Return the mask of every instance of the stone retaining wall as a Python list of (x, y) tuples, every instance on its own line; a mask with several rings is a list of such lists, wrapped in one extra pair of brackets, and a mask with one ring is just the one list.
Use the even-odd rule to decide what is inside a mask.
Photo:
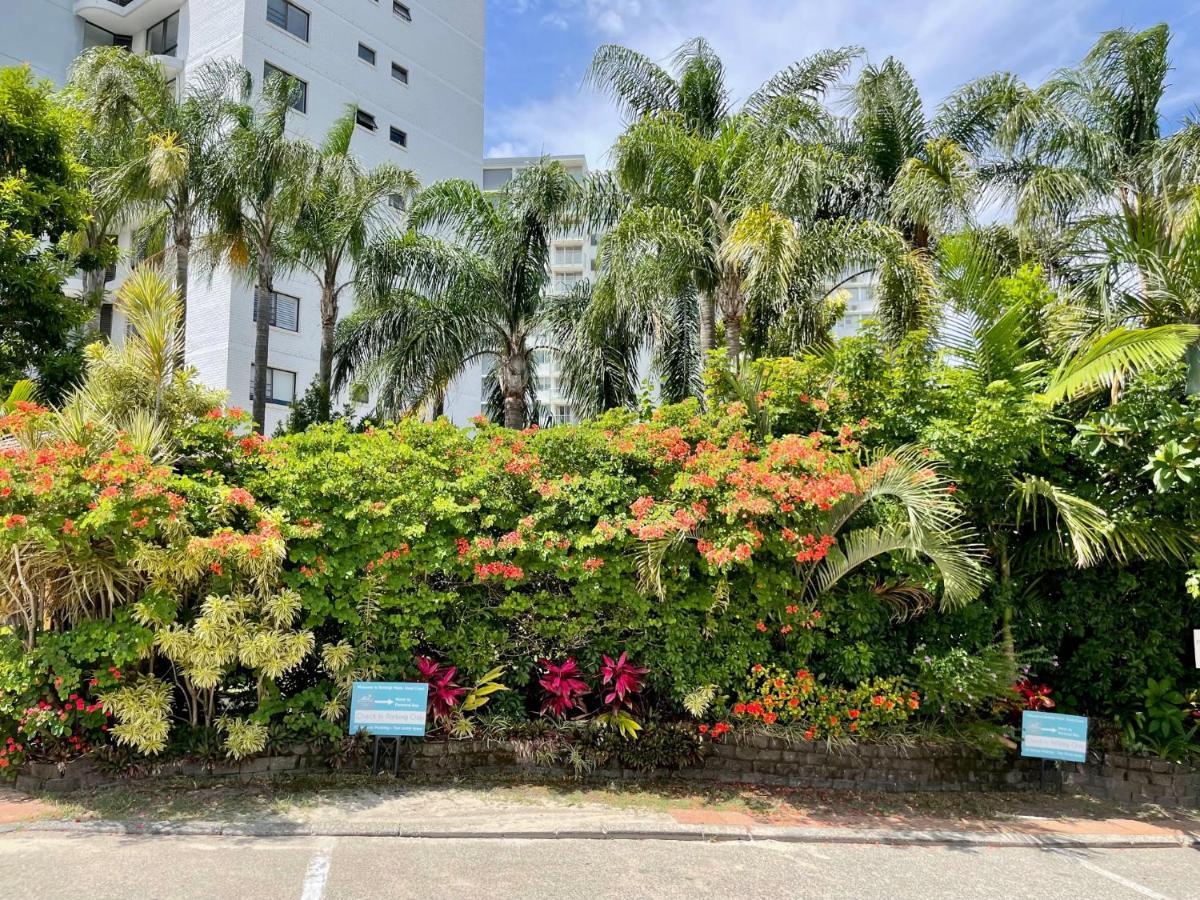
[[(1113, 752), (1097, 753), (1088, 765), (1042, 763), (1010, 754), (992, 758), (966, 748), (937, 744), (907, 745), (863, 744), (834, 749), (817, 742), (789, 743), (780, 738), (755, 734), (729, 736), (725, 742), (711, 745), (705, 758), (693, 769), (647, 772), (614, 769), (598, 770), (589, 777), (607, 780), (642, 780), (676, 778), (700, 782), (888, 792), (933, 791), (1068, 790), (1118, 802), (1149, 803), (1177, 807), (1200, 808), (1200, 771), (1160, 760)], [(520, 761), (512, 744), (500, 742), (434, 740), (403, 745), (400, 762), (401, 771), (432, 777), (472, 774), (563, 777), (567, 771), (541, 768)], [(291, 754), (209, 766), (197, 762), (179, 761), (162, 764), (146, 775), (251, 779), (278, 774), (328, 771), (321, 760), (299, 751)], [(25, 791), (65, 792), (118, 780), (82, 759), (62, 767), (32, 763), (19, 775), (16, 786)], [(384, 760), (390, 769), (391, 753)]]
[(1062, 782), (1069, 789), (1104, 799), (1120, 802), (1147, 803), (1193, 809), (1200, 808), (1200, 770), (1151, 757), (1142, 757), (1120, 752), (1092, 752), (1088, 764), (1063, 764)]

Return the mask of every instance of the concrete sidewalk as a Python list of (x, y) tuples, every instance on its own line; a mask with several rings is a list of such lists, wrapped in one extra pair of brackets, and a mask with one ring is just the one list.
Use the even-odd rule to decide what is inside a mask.
[(822, 844), (871, 844), (1003, 847), (1095, 847), (1099, 848), (1200, 846), (1200, 824), (1191, 819), (1083, 818), (1048, 816), (1020, 816), (983, 820), (904, 815), (835, 814), (758, 814), (706, 808), (664, 809), (619, 808), (598, 803), (565, 803), (544, 798), (524, 803), (499, 802), (485, 791), (446, 786), (442, 788), (350, 791), (292, 806), (279, 813), (230, 814), (209, 819), (103, 818), (63, 818), (56, 807), (9, 791), (0, 791), (0, 833), (21, 831), (112, 834), (216, 836), (344, 836), (460, 839), (593, 840), (632, 839), (686, 841), (780, 841)]

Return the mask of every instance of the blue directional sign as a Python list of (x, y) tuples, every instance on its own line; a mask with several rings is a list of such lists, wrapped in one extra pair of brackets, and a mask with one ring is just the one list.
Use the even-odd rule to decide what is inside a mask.
[(1088, 721), (1087, 717), (1030, 711), (1024, 711), (1022, 718), (1021, 756), (1073, 762), (1087, 762), (1087, 743)]
[(349, 731), (352, 735), (364, 730), (372, 736), (386, 737), (425, 736), (428, 689), (428, 683), (417, 683), (355, 682), (352, 689), (349, 724)]

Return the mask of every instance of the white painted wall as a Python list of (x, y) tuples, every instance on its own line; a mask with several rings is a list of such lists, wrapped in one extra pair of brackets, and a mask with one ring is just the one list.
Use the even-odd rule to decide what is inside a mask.
[(0, 68), (28, 63), (35, 74), (60, 84), (65, 81), (68, 69), (82, 45), (82, 21), (76, 18), (73, 11), (73, 0), (1, 0), (3, 25), (0, 29)]

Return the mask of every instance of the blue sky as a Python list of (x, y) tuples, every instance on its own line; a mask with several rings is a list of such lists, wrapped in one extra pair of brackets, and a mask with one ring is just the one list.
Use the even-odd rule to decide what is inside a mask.
[(1100, 32), (1116, 27), (1139, 28), (1165, 20), (1173, 31), (1171, 83), (1164, 104), (1165, 115), (1174, 122), (1200, 106), (1200, 0), (936, 0), (516, 0), (487, 0), (486, 152), (489, 156), (585, 152), (593, 167), (601, 166), (621, 123), (610, 101), (580, 85), (595, 46), (609, 41), (627, 45), (662, 61), (684, 40), (700, 34), (721, 53), (735, 97), (743, 97), (778, 70), (819, 49), (850, 44), (862, 45), (873, 62), (897, 55), (913, 73), (930, 108), (962, 82), (991, 71), (1010, 70), (1035, 84), (1055, 68), (1078, 61)]

